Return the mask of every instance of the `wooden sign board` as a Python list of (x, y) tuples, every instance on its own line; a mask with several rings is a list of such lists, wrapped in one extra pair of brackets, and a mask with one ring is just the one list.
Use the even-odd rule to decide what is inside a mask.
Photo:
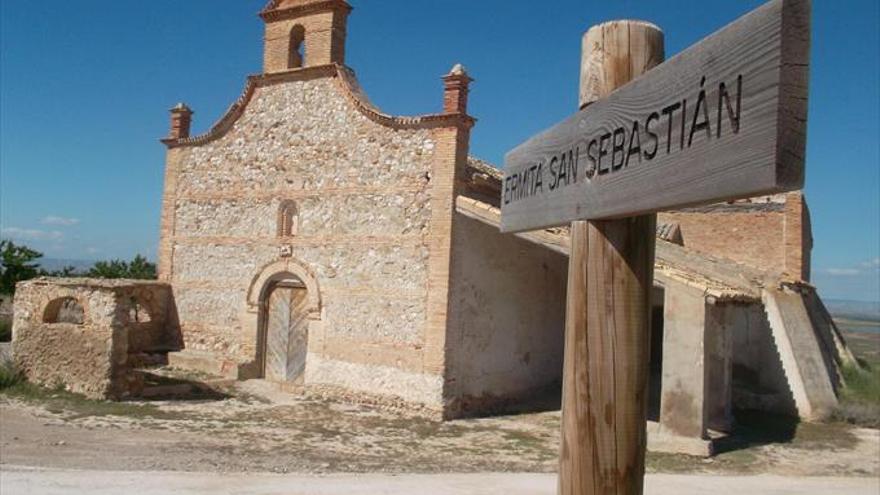
[(562, 225), (572, 221), (626, 217), (661, 210), (799, 189), (804, 180), (810, 21), (808, 0), (773, 0), (736, 21), (550, 129), (527, 141), (506, 154), (502, 198), (502, 232), (512, 232)]

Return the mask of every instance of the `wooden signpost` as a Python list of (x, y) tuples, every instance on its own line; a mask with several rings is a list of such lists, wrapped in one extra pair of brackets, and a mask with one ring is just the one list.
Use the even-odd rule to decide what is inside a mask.
[(562, 446), (560, 456), (560, 493), (566, 495), (641, 494), (644, 474), (646, 391), (648, 376), (649, 314), (653, 272), (655, 211), (799, 189), (804, 179), (810, 16), (810, 0), (773, 0), (658, 66), (663, 58), (662, 33), (650, 24), (631, 21), (611, 22), (592, 28), (585, 37), (580, 112), (507, 153), (502, 191), (502, 231), (511, 232), (571, 224), (571, 231), (563, 390)]
[(661, 210), (802, 188), (805, 133), (809, 36), (809, 1), (775, 0), (743, 17), (548, 130), (527, 141), (505, 155), (505, 179), (502, 188), (502, 231), (512, 232), (562, 225), (575, 220), (619, 218)]

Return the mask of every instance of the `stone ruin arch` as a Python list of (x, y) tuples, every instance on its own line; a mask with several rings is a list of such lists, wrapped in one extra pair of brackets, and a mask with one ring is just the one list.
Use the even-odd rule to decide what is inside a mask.
[(87, 315), (86, 306), (80, 299), (72, 295), (64, 295), (50, 300), (45, 304), (42, 313), (41, 322), (49, 324), (72, 324), (81, 325), (85, 324)]

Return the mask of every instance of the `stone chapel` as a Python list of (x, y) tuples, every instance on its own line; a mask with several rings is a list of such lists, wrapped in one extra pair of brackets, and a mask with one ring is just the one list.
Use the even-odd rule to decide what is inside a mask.
[(265, 23), (264, 71), (248, 78), (244, 93), (206, 134), (190, 135), (192, 111), (182, 104), (172, 109), (171, 134), (163, 142), (168, 146), (159, 253), (160, 280), (171, 283), (186, 350), (171, 357), (174, 362), (244, 379), (258, 377), (316, 387), (361, 392), (387, 401), (400, 401), (448, 418), (522, 397), (559, 381), (567, 263), (564, 256), (518, 238), (499, 234), (497, 228), (456, 213), (458, 197), (498, 201), (490, 167), (467, 156), (473, 119), (466, 110), (470, 77), (459, 64), (443, 77), (442, 112), (411, 117), (388, 116), (371, 104), (345, 61), (346, 21), (352, 9), (344, 0), (272, 0), (259, 15)]

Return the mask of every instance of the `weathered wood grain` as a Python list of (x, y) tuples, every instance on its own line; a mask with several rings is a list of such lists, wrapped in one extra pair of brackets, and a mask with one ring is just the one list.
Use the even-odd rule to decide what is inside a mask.
[(589, 386), (589, 358), (587, 340), (587, 300), (588, 296), (587, 281), (587, 240), (588, 226), (586, 221), (572, 222), (570, 231), (571, 245), (569, 256), (562, 393), (562, 409), (559, 478), (559, 495), (589, 494), (593, 486), (592, 476), (595, 451), (591, 445), (590, 425), (593, 420)]
[(307, 289), (291, 284), (282, 284), (273, 288), (269, 294), (266, 318), (265, 378), (280, 382), (294, 382), (301, 378), (304, 371), (307, 350), (308, 328), (307, 308), (308, 304)]
[[(606, 98), (616, 89), (633, 79), (633, 74), (644, 74), (648, 67), (654, 67), (664, 60), (664, 48), (662, 31), (655, 25), (642, 21), (609, 21), (589, 30), (584, 36), (582, 42), (582, 60), (579, 104), (581, 109), (594, 102)], [(604, 49), (607, 39), (614, 39), (618, 45), (629, 47), (627, 56), (613, 60), (605, 60), (615, 56)]]
[(289, 341), (290, 301), (292, 288), (276, 287), (271, 292), (268, 299), (265, 374), (266, 379), (282, 382), (287, 380), (287, 356)]
[(290, 312), (288, 330), (288, 339), (286, 373), (287, 381), (294, 382), (302, 378), (305, 369), (308, 341), (308, 325), (307, 308), (309, 303), (307, 290), (303, 288), (293, 288), (291, 293)]
[(655, 214), (608, 221), (572, 222), (564, 357), (559, 495), (642, 494), (646, 437), (646, 401), (650, 336), (650, 298), (653, 276)]
[[(662, 210), (801, 188), (804, 180), (810, 2), (806, 0), (773, 0), (603, 98), (593, 102), (565, 121), (522, 144), (507, 154), (502, 192), (502, 231), (513, 232), (565, 224), (573, 220), (618, 218)], [(603, 143), (609, 154), (602, 157), (602, 167), (608, 167), (615, 130), (622, 129), (626, 136), (626, 154), (636, 141), (630, 138), (635, 121), (639, 123), (639, 153), (632, 153), (625, 166), (587, 178), (600, 144), (589, 144), (611, 134)], [(576, 154), (578, 167), (575, 182), (550, 190), (552, 158), (570, 150)], [(517, 198), (510, 186), (531, 169), (535, 173), (541, 165), (542, 187), (518, 188), (535, 193)], [(617, 81), (626, 68), (621, 65), (608, 69), (593, 80)], [(664, 115), (663, 109), (676, 104), (680, 107)], [(730, 98), (721, 99), (721, 82)], [(649, 128), (657, 135), (656, 144), (645, 128)], [(597, 93), (581, 90), (588, 99)], [(731, 116), (739, 115), (738, 130)], [(705, 91), (703, 103), (699, 104), (701, 90)]]
[[(567, 299), (559, 489), (560, 495), (639, 495), (643, 489), (646, 436), (646, 404), (650, 334), (650, 299), (653, 283), (654, 249), (656, 214), (649, 214), (624, 219), (572, 222)], [(582, 61), (584, 81), (581, 94), (602, 97), (663, 60), (663, 33), (655, 26), (638, 21), (614, 21), (591, 28), (586, 34)], [(593, 77), (592, 70), (598, 70), (603, 77)]]

